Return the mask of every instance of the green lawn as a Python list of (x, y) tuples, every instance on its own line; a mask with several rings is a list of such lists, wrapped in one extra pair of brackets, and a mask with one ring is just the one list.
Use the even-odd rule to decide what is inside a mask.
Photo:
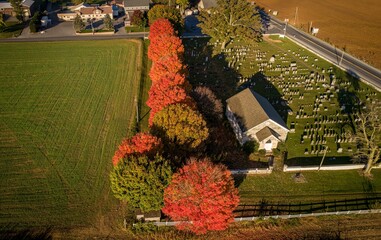
[(355, 198), (371, 197), (376, 195), (381, 196), (381, 170), (372, 170), (374, 178), (370, 180), (360, 175), (358, 171), (320, 171), (302, 172), (305, 180), (303, 183), (296, 183), (293, 177), (296, 173), (288, 173), (278, 172), (267, 175), (261, 175), (241, 177), (236, 176), (236, 183), (239, 187), (241, 202), (256, 203), (263, 199), (267, 201), (284, 203), (295, 202), (315, 202), (331, 200), (341, 200)]
[(144, 46), (143, 63), (141, 71), (140, 93), (139, 100), (139, 130), (143, 132), (149, 132), (148, 123), (150, 109), (147, 105), (146, 103), (148, 99), (148, 92), (151, 86), (151, 81), (149, 77), (149, 72), (151, 68), (152, 63), (148, 58), (147, 53), (148, 51), (149, 41), (147, 40), (144, 41)]
[(132, 33), (135, 32), (149, 32), (149, 27), (145, 27), (144, 29), (144, 27), (134, 26), (129, 26), (125, 27), (127, 33), (132, 32)]
[(112, 166), (111, 159), (116, 148), (124, 136), (130, 135), (135, 124), (135, 110), (134, 99), (139, 93), (143, 49), (140, 41), (114, 40), (101, 41), (14, 43), (4, 43), (0, 44), (0, 130), (0, 225), (11, 224), (20, 227), (45, 226), (64, 227), (93, 225), (105, 214), (110, 214), (109, 209), (117, 202), (110, 192), (108, 175)]

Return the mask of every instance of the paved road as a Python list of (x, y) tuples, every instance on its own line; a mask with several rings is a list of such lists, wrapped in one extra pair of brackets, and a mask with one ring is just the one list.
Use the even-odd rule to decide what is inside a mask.
[(139, 33), (132, 33), (130, 34), (121, 35), (117, 35), (97, 36), (98, 35), (92, 36), (69, 36), (51, 37), (47, 37), (41, 38), (43, 37), (38, 37), (32, 38), (34, 37), (26, 38), (16, 38), (0, 39), (0, 42), (42, 42), (63, 41), (67, 41), (88, 40), (100, 40), (119, 39), (123, 39), (140, 38), (147, 37), (147, 34)]
[[(286, 28), (286, 36), (292, 40), (309, 49), (319, 55), (323, 57), (332, 63), (340, 67), (345, 70), (350, 74), (359, 78), (373, 86), (381, 90), (381, 71), (350, 55), (338, 49), (319, 39), (297, 29), (292, 26), (288, 25)], [(271, 25), (267, 33), (274, 33), (285, 34), (285, 23), (275, 18), (271, 18), (270, 21)]]

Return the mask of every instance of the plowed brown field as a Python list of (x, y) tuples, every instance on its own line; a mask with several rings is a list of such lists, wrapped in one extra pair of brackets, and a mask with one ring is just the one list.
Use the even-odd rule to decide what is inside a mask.
[[(346, 51), (374, 66), (381, 69), (381, 0), (288, 0), (255, 0), (256, 3), (267, 10), (274, 10), (278, 11), (278, 18), (282, 20), (288, 18), (290, 23), (307, 31), (309, 21), (312, 22), (312, 26), (319, 29), (318, 37), (335, 45), (341, 48), (345, 47)], [(295, 19), (296, 8), (298, 8), (296, 22)]]

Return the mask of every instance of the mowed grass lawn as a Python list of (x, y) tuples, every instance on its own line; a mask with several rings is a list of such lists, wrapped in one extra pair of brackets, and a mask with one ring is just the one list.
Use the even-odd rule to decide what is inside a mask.
[(302, 172), (303, 180), (301, 183), (294, 180), (295, 173), (289, 172), (274, 172), (269, 175), (236, 176), (235, 180), (240, 192), (241, 203), (257, 203), (263, 199), (270, 202), (277, 203), (283, 203), (316, 202), (334, 200), (340, 200), (381, 196), (381, 169), (372, 170), (373, 178), (371, 179), (362, 176), (360, 172), (356, 170), (346, 171), (310, 171)]
[(112, 166), (111, 159), (118, 144), (134, 127), (135, 111), (134, 99), (138, 94), (142, 60), (142, 43), (138, 41), (113, 40), (111, 41), (92, 41), (37, 43), (4, 43), (0, 44), (0, 216), (0, 226), (16, 224), (20, 227), (47, 226), (67, 227), (94, 224), (101, 215), (107, 214), (112, 205), (117, 203), (109, 189), (109, 172)]

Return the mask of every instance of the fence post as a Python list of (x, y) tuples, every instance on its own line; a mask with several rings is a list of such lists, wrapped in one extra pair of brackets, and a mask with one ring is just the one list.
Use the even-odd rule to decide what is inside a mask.
[(335, 213), (337, 211), (336, 206), (336, 200), (335, 198), (334, 203)]

